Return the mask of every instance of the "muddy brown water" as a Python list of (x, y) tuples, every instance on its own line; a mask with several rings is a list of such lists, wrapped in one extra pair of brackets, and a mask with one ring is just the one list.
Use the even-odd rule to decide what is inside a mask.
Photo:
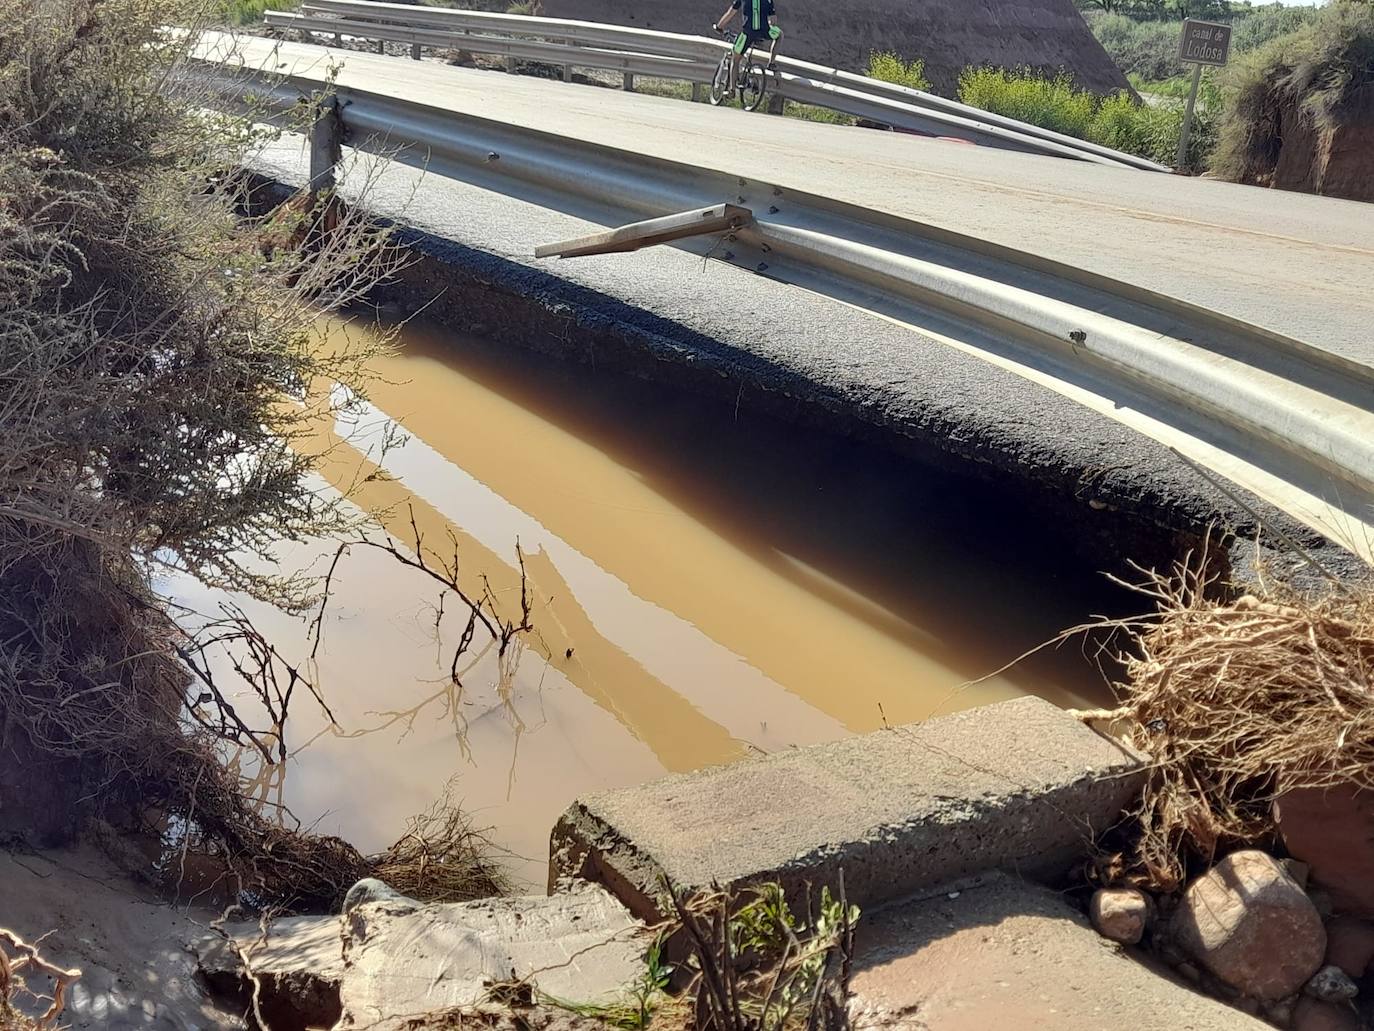
[[(412, 517), (432, 557), (457, 555), (469, 590), (488, 585), (506, 614), (518, 612), (517, 538), (523, 550), (535, 630), (503, 658), (480, 635), (460, 665), (460, 686), (448, 674), (464, 621), (451, 597), (440, 620), (436, 585), (379, 551), (355, 548), (338, 566), (315, 672), (338, 723), (332, 727), (314, 705), (297, 702), (285, 730), (296, 756), (258, 780), (264, 802), (287, 804), (302, 821), (371, 849), (384, 847), (451, 782), (455, 797), (510, 855), (517, 878), (542, 885), (549, 829), (577, 795), (755, 754), (824, 741), (1031, 692), (1066, 706), (1102, 704), (1103, 678), (1077, 645), (1040, 653), (1009, 671), (971, 685), (1059, 631), (1119, 601), (1099, 574), (1066, 561), (1068, 538), (991, 488), (898, 461), (859, 443), (803, 430), (663, 388), (499, 350), (412, 322), (403, 332), (399, 354), (380, 360), (364, 417), (324, 430), (338, 444), (322, 472), (402, 542), (413, 543)], [(289, 656), (308, 654), (307, 620), (244, 602), (255, 621)], [(282, 566), (324, 572), (333, 549), (320, 543), (281, 546)], [(213, 611), (216, 595), (178, 579), (166, 591), (201, 611)], [(407, 441), (381, 456), (380, 441), (399, 427)], [(369, 332), (361, 318), (333, 333)]]

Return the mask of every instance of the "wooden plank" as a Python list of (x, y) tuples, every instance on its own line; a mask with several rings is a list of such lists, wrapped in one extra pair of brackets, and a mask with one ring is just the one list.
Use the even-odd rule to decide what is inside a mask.
[(751, 209), (725, 203), (630, 224), (604, 232), (572, 240), (538, 247), (535, 252), (536, 258), (553, 257), (567, 258), (586, 255), (630, 252), (646, 247), (701, 235), (737, 230), (753, 220)]

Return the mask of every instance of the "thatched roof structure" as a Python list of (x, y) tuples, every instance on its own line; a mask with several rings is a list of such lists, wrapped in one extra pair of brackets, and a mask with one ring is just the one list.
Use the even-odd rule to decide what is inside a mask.
[[(928, 77), (938, 93), (954, 96), (960, 72), (968, 65), (1025, 66), (1053, 73), (1063, 68), (1082, 86), (1101, 92), (1128, 88), (1126, 79), (1094, 37), (1071, 0), (776, 0), (788, 55), (853, 71), (865, 71), (872, 50), (892, 50), (906, 58), (925, 58)], [(728, 0), (542, 0), (543, 14), (554, 17), (594, 20), (669, 31), (703, 34), (726, 7)]]

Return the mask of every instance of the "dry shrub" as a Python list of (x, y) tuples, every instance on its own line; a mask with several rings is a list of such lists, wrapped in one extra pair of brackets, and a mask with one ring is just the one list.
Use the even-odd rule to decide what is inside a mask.
[(492, 845), (472, 824), (451, 799), (451, 782), (444, 795), (430, 810), (411, 818), (404, 834), (389, 849), (371, 859), (372, 874), (403, 894), (426, 901), (439, 902), (460, 902), (507, 893), (511, 887), (508, 877), (492, 859), (494, 852)]
[(1337, 585), (1319, 594), (1266, 584), (1263, 599), (1251, 593), (1233, 601), (1217, 600), (1214, 581), (1198, 571), (1202, 563), (1186, 563), (1172, 576), (1152, 574), (1141, 589), (1158, 602), (1158, 618), (1136, 626), (1125, 662), (1124, 706), (1114, 715), (1128, 717), (1130, 741), (1156, 760), (1141, 812), (1134, 878), (1165, 891), (1182, 883), (1190, 856), (1210, 862), (1219, 850), (1238, 844), (1263, 842), (1275, 834), (1271, 803), (1282, 790), (1349, 784), (1374, 788), (1374, 587)]
[[(166, 24), (193, 24), (205, 6), (192, 0), (9, 0), (0, 19), (0, 421), (6, 440), (0, 455), (0, 829), (47, 845), (70, 838), (91, 820), (146, 830), (170, 847), (161, 864), (184, 872), (193, 856), (223, 868), (223, 882), (266, 904), (295, 909), (330, 905), (374, 865), (340, 839), (305, 834), (253, 797), (232, 758), (236, 750), (256, 751), (266, 764), (286, 760), (285, 717), (296, 686), (271, 646), (245, 629), (246, 663), (266, 661), (251, 718), (202, 674), (203, 644), (185, 634), (153, 587), (157, 572), (170, 568), (209, 584), (297, 610), (313, 601), (311, 583), (278, 572), (271, 550), (276, 543), (353, 532), (357, 515), (306, 479), (319, 460), (317, 429), (363, 409), (369, 361), (380, 347), (360, 338), (347, 348), (316, 346), (319, 314), (358, 301), (402, 260), (382, 230), (342, 205), (293, 204), (265, 222), (244, 218), (246, 184), (235, 171), (263, 137), (248, 119), (207, 114), (207, 88), (185, 72), (194, 36), (162, 32)], [(431, 830), (422, 851), (402, 852), (432, 877), (430, 855), (446, 867), (476, 838), (448, 825)]]

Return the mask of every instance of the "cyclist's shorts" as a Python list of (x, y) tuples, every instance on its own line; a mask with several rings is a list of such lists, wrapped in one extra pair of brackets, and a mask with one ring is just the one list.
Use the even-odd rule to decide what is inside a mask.
[(755, 32), (747, 28), (739, 34), (734, 44), (734, 52), (741, 55), (747, 47), (754, 44), (771, 42), (773, 29), (766, 26), (762, 31)]

